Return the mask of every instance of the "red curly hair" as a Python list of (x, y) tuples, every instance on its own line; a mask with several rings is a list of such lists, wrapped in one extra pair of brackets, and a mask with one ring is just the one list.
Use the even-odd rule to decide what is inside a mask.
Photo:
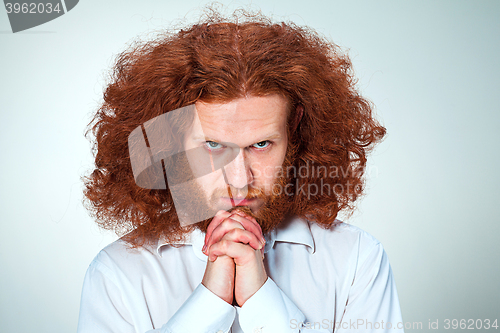
[(111, 81), (105, 90), (103, 103), (89, 126), (94, 137), (95, 169), (85, 180), (86, 205), (102, 228), (113, 230), (119, 235), (135, 229), (126, 239), (134, 246), (140, 246), (146, 241), (162, 236), (171, 241), (179, 239), (189, 230), (180, 226), (169, 190), (148, 190), (136, 185), (129, 160), (128, 135), (139, 125), (166, 112), (200, 101), (209, 102), (224, 102), (250, 95), (259, 96), (278, 94), (286, 97), (290, 104), (289, 127), (297, 117), (296, 112), (303, 107), (303, 115), (296, 129), (289, 134), (290, 145), (294, 147), (293, 166), (298, 170), (302, 167), (330, 168), (334, 166), (341, 171), (334, 177), (321, 177), (308, 172), (307, 176), (294, 179), (299, 186), (324, 186), (326, 182), (333, 188), (352, 187), (354, 191), (335, 191), (313, 196), (305, 195), (298, 190), (290, 200), (290, 212), (325, 227), (331, 226), (340, 210), (352, 210), (354, 202), (363, 192), (363, 175), (368, 151), (385, 136), (385, 129), (373, 117), (371, 104), (358, 93), (349, 58), (339, 48), (310, 29), (299, 27), (291, 23), (274, 23), (260, 15), (255, 15), (242, 22), (236, 22), (214, 15), (174, 34), (164, 34), (151, 41), (136, 44), (118, 56), (111, 77)]

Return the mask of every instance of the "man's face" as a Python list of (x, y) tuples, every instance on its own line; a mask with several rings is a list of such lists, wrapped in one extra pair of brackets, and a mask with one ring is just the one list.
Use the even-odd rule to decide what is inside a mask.
[[(278, 95), (271, 95), (263, 97), (256, 97), (252, 96), (238, 99), (223, 104), (196, 102), (196, 108), (200, 124), (194, 125), (185, 137), (184, 144), (185, 150), (202, 147), (215, 158), (219, 155), (231, 150), (236, 157), (223, 168), (204, 176), (197, 178), (197, 183), (205, 195), (206, 201), (210, 208), (216, 211), (221, 209), (228, 210), (236, 206), (247, 206), (252, 212), (258, 216), (259, 211), (272, 194), (274, 186), (286, 156), (288, 140), (287, 135), (287, 118), (288, 104), (286, 99)], [(196, 169), (197, 165), (196, 161), (190, 161), (190, 167)]]

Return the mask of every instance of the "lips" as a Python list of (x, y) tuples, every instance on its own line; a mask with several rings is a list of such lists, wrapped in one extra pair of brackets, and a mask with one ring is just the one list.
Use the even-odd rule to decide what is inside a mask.
[[(242, 197), (238, 198), (233, 198), (234, 205), (237, 206), (246, 206), (255, 201), (255, 198), (247, 198)], [(221, 199), (224, 203), (232, 205), (231, 199), (227, 197), (221, 197)]]

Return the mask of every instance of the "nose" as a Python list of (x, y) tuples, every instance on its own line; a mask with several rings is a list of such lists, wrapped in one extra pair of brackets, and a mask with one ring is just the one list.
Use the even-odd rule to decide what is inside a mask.
[(228, 184), (235, 188), (240, 189), (244, 189), (253, 182), (253, 176), (250, 164), (248, 159), (245, 155), (245, 149), (240, 149), (237, 156), (225, 167), (225, 171), (227, 179)]

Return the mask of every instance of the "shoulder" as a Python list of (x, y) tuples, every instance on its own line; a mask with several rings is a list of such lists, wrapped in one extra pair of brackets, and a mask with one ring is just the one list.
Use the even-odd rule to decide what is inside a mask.
[(109, 260), (119, 261), (120, 260), (129, 260), (138, 257), (150, 254), (150, 255), (154, 255), (154, 246), (150, 245), (146, 245), (141, 247), (137, 247), (135, 248), (121, 238), (120, 238), (103, 248), (97, 255), (95, 259), (104, 261)]
[(156, 250), (156, 246), (149, 244), (134, 249), (130, 244), (120, 238), (102, 249), (95, 257), (91, 263), (89, 268), (93, 268), (108, 276), (116, 275), (118, 272), (127, 274), (129, 270), (134, 269), (148, 262), (155, 261), (158, 256)]
[(316, 246), (330, 247), (334, 247), (338, 250), (352, 250), (360, 252), (364, 252), (382, 246), (376, 238), (367, 232), (356, 226), (336, 220), (336, 223), (327, 229), (322, 227), (315, 223), (311, 222), (306, 222), (308, 223)]
[(352, 282), (356, 280), (359, 284), (360, 276), (369, 277), (377, 276), (381, 272), (385, 272), (386, 277), (390, 275), (390, 264), (386, 253), (380, 241), (369, 233), (356, 226), (338, 221), (339, 222), (327, 229), (325, 229), (316, 224), (308, 222), (315, 244), (316, 252), (324, 261), (329, 262), (336, 267), (345, 272), (347, 280)]
[(314, 223), (308, 222), (314, 242), (316, 254), (325, 261), (331, 261), (335, 266), (343, 268), (352, 272), (367, 264), (376, 266), (386, 262), (388, 263), (385, 251), (380, 241), (369, 233), (354, 225), (337, 221), (337, 223), (326, 229)]

